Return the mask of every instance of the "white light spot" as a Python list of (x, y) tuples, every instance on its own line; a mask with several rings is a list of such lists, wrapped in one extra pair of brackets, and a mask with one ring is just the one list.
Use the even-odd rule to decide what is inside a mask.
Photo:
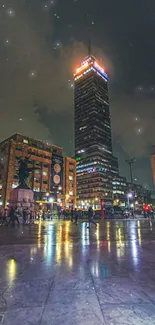
[(35, 78), (37, 74), (36, 70), (31, 70), (29, 73), (29, 77), (32, 79), (34, 79)]
[(8, 8), (7, 11), (7, 15), (10, 17), (14, 17), (15, 15), (15, 10), (11, 8)]

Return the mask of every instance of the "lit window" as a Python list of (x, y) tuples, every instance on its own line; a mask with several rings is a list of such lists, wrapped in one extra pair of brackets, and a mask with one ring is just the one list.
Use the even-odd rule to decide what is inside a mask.
[(28, 144), (28, 140), (27, 139), (23, 139), (23, 143)]
[(40, 188), (38, 187), (34, 187), (34, 189), (32, 189), (36, 192), (39, 192), (40, 190)]
[(70, 175), (69, 178), (69, 180), (73, 180), (73, 176)]
[(35, 174), (40, 174), (40, 170), (36, 169), (38, 170), (35, 170)]
[(71, 191), (70, 190), (69, 195), (73, 196), (73, 191)]
[(12, 186), (13, 189), (17, 187), (18, 184), (17, 183), (13, 183)]
[(45, 171), (43, 171), (43, 176), (47, 176), (49, 174)]
[(0, 189), (2, 189), (2, 184), (0, 184)]

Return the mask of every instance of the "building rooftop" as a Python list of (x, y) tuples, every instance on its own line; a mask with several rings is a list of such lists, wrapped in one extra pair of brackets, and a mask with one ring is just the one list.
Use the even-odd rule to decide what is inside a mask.
[(96, 72), (103, 78), (107, 81), (108, 77), (108, 76), (105, 72), (104, 67), (103, 67), (99, 64), (98, 63), (95, 57), (91, 55), (86, 56), (83, 61), (80, 66), (80, 67), (77, 68), (74, 75), (74, 79), (75, 81), (80, 78), (87, 73), (91, 71), (91, 70)]
[[(44, 148), (39, 147), (38, 149), (40, 149), (47, 150), (48, 152), (47, 148), (51, 148), (57, 150), (62, 151), (62, 148), (58, 146), (48, 143), (47, 143), (43, 141), (32, 137), (26, 136), (22, 134), (18, 133), (16, 133), (14, 134), (0, 143), (0, 146), (6, 142), (10, 140), (12, 140), (23, 143), (28, 145), (33, 146), (33, 142), (32, 141), (39, 143), (45, 146)], [(27, 139), (28, 143), (26, 141)], [(29, 142), (30, 139), (30, 144)], [(24, 141), (25, 139), (25, 143)]]

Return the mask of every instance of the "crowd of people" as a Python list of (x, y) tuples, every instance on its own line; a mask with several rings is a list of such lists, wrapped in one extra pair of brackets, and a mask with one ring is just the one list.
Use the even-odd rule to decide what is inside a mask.
[[(27, 208), (20, 209), (17, 207), (11, 207), (10, 209), (2, 208), (1, 207), (0, 214), (0, 224), (2, 225), (6, 225), (6, 226), (10, 225), (14, 226), (15, 224), (20, 225), (18, 224), (23, 223), (23, 225), (28, 224), (32, 224), (36, 220), (44, 220), (47, 218), (51, 220), (53, 216), (51, 212), (49, 211), (42, 210), (42, 209), (34, 211)], [(75, 208), (74, 210), (73, 206), (70, 212), (70, 213), (64, 209), (58, 212), (58, 219), (69, 220), (71, 220), (76, 226), (78, 223), (78, 219), (82, 217), (81, 216), (80, 212)], [(87, 227), (89, 228), (91, 223), (95, 225), (97, 228), (97, 224), (94, 220), (94, 212), (92, 208), (93, 207), (89, 207), (87, 215), (88, 219), (89, 226)]]
[[(90, 224), (92, 223), (93, 224), (97, 227), (97, 223), (94, 220), (94, 212), (92, 207), (90, 206), (88, 210), (88, 213), (87, 214), (89, 226), (86, 228), (90, 228)], [(75, 208), (74, 210), (72, 207), (71, 212), (71, 221), (75, 223), (77, 225), (79, 217), (79, 213), (77, 209)]]
[(25, 224), (29, 224), (33, 222), (34, 220), (34, 212), (32, 211), (28, 208), (22, 209), (17, 208), (19, 207), (11, 207), (10, 209), (6, 209), (2, 208), (0, 211), (0, 216), (2, 226), (3, 225), (9, 226), (7, 225), (14, 225), (17, 223), (18, 226), (20, 223), (21, 218), (24, 225)]

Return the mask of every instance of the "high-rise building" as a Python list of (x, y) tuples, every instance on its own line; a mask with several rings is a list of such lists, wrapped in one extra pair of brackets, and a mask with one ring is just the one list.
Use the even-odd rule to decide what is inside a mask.
[[(27, 184), (33, 189), (34, 193), (35, 201), (42, 202), (48, 202), (51, 197), (54, 202), (60, 205), (64, 206), (65, 202), (66, 190), (66, 186), (63, 179), (69, 180), (69, 174), (65, 164), (65, 159), (62, 154), (62, 148), (52, 144), (48, 144), (40, 140), (32, 138), (19, 134), (15, 134), (4, 141), (0, 144), (0, 205), (5, 205), (9, 202), (10, 192), (12, 189), (18, 186), (18, 176), (17, 174), (18, 162), (21, 157), (29, 156), (29, 167), (35, 168), (29, 177)], [(76, 197), (76, 169), (73, 165), (72, 179), (74, 196)], [(67, 172), (67, 176), (65, 175)]]
[(113, 178), (112, 182), (113, 188), (113, 199), (116, 200), (120, 201), (121, 202), (126, 202), (127, 200), (127, 182), (126, 178), (119, 175), (117, 175)]
[(109, 106), (108, 83), (108, 77), (103, 68), (98, 63), (96, 59), (91, 54), (85, 58), (80, 67), (75, 70), (74, 79), (75, 88), (74, 92), (75, 112), (75, 156), (77, 163), (77, 195), (78, 205), (86, 206), (88, 203), (96, 206), (100, 206), (101, 202), (108, 203), (112, 202), (112, 194), (113, 190), (112, 185), (112, 180), (115, 175), (118, 175), (118, 160), (113, 155), (112, 147), (111, 124), (111, 120)]

